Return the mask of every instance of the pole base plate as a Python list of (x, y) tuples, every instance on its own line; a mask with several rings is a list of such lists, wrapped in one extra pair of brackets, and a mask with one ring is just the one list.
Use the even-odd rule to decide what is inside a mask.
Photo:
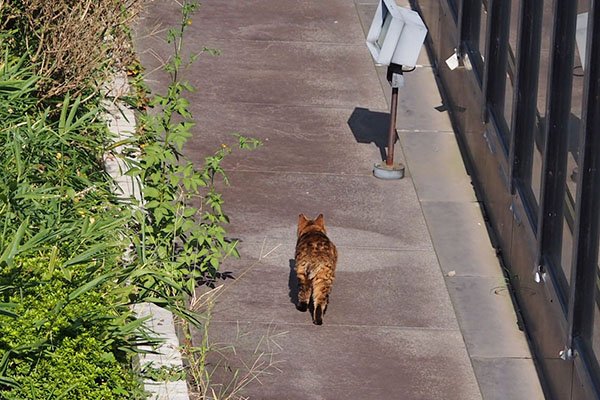
[(405, 166), (401, 163), (396, 163), (390, 166), (384, 163), (377, 163), (374, 167), (373, 172), (374, 176), (380, 179), (388, 180), (401, 179), (405, 176)]

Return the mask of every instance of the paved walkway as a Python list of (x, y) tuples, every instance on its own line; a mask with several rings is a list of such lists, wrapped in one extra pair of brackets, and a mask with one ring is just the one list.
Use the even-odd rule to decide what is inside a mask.
[[(243, 394), (253, 399), (457, 399), (538, 399), (543, 398), (523, 333), (517, 329), (515, 314), (458, 150), (447, 113), (444, 109), (424, 50), (420, 62), (425, 66), (406, 76), (406, 86), (399, 95), (397, 159), (407, 164), (407, 177), (399, 181), (381, 181), (372, 177), (372, 165), (381, 160), (386, 133), (389, 88), (383, 77), (385, 70), (375, 68), (364, 42), (364, 30), (375, 10), (376, 1), (328, 0), (264, 0), (240, 1), (204, 0), (190, 27), (186, 48), (192, 54), (206, 46), (222, 49), (221, 57), (202, 56), (190, 71), (189, 78), (198, 91), (189, 97), (199, 132), (191, 141), (187, 153), (199, 161), (223, 144), (233, 142), (232, 132), (262, 139), (264, 146), (256, 151), (235, 153), (226, 163), (232, 186), (223, 190), (232, 236), (240, 239), (241, 260), (228, 261), (222, 270), (231, 272), (240, 279), (226, 281), (227, 292), (218, 300), (210, 327), (211, 339), (236, 348), (222, 352), (233, 370), (258, 359), (275, 363), (269, 374), (249, 384)], [(340, 255), (336, 279), (323, 326), (313, 326), (308, 315), (294, 309), (295, 278), (291, 269), (298, 213), (314, 216), (323, 212), (330, 237), (336, 244)], [(179, 17), (177, 7), (163, 1), (150, 3), (148, 15), (138, 30), (136, 44), (148, 72), (161, 64), (153, 55), (168, 56), (169, 48), (162, 35), (146, 36), (155, 26), (174, 27)], [(164, 74), (155, 71), (148, 82), (153, 89), (164, 86)], [(220, 369), (213, 378), (228, 381), (233, 374)]]

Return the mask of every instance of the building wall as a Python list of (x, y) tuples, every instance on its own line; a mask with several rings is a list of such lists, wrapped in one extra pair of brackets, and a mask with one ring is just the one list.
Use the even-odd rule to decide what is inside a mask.
[[(600, 192), (600, 145), (600, 118), (598, 58), (600, 39), (592, 40), (594, 30), (600, 32), (599, 7), (594, 0), (567, 2), (547, 0), (413, 0), (413, 7), (419, 11), (429, 30), (428, 48), (470, 172), (479, 197), (483, 201), (497, 247), (504, 262), (531, 340), (548, 396), (557, 399), (579, 399), (598, 398), (600, 335), (598, 276), (598, 237)], [(451, 71), (444, 61), (457, 51), (462, 64)], [(590, 16), (586, 23), (584, 13)]]

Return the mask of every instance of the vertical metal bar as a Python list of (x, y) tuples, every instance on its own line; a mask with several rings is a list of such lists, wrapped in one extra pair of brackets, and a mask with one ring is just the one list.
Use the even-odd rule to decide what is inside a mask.
[(584, 86), (582, 123), (583, 129), (583, 137), (580, 145), (581, 165), (578, 180), (572, 269), (571, 278), (571, 290), (569, 300), (569, 346), (573, 348), (573, 341), (579, 337), (589, 341), (593, 332), (594, 311), (596, 291), (600, 221), (600, 63), (600, 0), (592, 0), (589, 11), (586, 52)]
[[(450, 8), (453, 13), (455, 21), (456, 23), (458, 16), (458, 11), (461, 6), (461, 4), (459, 4), (463, 2), (463, 0), (450, 0), (449, 2), (450, 4)], [(457, 1), (459, 2), (458, 6), (456, 5)]]
[(458, 30), (459, 34), (458, 42), (456, 47), (461, 55), (465, 53), (464, 42), (473, 42), (474, 39), (479, 39), (473, 35), (479, 35), (481, 7), (481, 0), (463, 0), (460, 5), (459, 12)]
[(537, 105), (538, 78), (539, 72), (543, 8), (543, 0), (522, 0), (520, 6), (520, 13), (517, 44), (517, 60), (514, 96), (512, 131), (509, 159), (510, 171), (510, 188), (512, 194), (516, 191), (514, 186), (517, 182), (529, 185), (531, 181)]
[[(488, 14), (488, 45), (486, 48), (483, 88), (485, 103), (493, 108), (497, 106), (503, 107), (504, 103), (506, 76), (506, 64), (508, 51), (508, 36), (510, 25), (510, 0), (492, 0)], [(487, 120), (487, 113), (484, 109), (484, 120)]]
[(393, 158), (394, 156), (394, 146), (396, 135), (396, 116), (397, 112), (398, 92), (398, 87), (392, 87), (391, 101), (390, 112), (390, 120), (388, 142), (388, 149), (386, 159), (386, 165), (391, 166), (394, 164)]
[(463, 54), (462, 42), (468, 38), (469, 32), (467, 28), (470, 18), (469, 14), (472, 7), (473, 0), (463, 0), (460, 5), (458, 13), (458, 41), (456, 44), (456, 48), (460, 52), (458, 53)]
[[(568, 129), (568, 124), (571, 105), (571, 95), (575, 38), (577, 2), (571, 1), (555, 0), (553, 8), (553, 28), (546, 107), (545, 144), (542, 165), (542, 190), (538, 215), (537, 259), (538, 265), (547, 265), (549, 261), (555, 268), (560, 266), (565, 193), (566, 187), (566, 172)], [(564, 297), (564, 284), (560, 292)]]

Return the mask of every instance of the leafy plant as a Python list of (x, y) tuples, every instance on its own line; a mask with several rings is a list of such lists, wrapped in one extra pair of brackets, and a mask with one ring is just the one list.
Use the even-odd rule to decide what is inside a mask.
[[(63, 8), (55, 16), (57, 21), (48, 21), (48, 12), (59, 5), (34, 0), (6, 3), (0, 0), (0, 45), (5, 53), (0, 63), (0, 177), (5, 184), (0, 189), (0, 393), (6, 399), (111, 399), (144, 397), (129, 361), (141, 345), (156, 345), (157, 339), (132, 312), (131, 305), (147, 301), (171, 310), (190, 325), (202, 326), (202, 315), (185, 307), (197, 284), (206, 275), (215, 274), (224, 257), (237, 254), (234, 242), (227, 241), (225, 226), (228, 220), (222, 209), (223, 201), (216, 188), (218, 182), (229, 182), (220, 163), (232, 149), (224, 145), (199, 168), (184, 158), (181, 152), (194, 127), (184, 92), (194, 89), (182, 79), (197, 54), (184, 64), (181, 54), (183, 33), (197, 2), (184, 3), (180, 30), (168, 32), (176, 51), (167, 68), (173, 79), (166, 94), (155, 97), (152, 103), (160, 112), (142, 116), (139, 133), (126, 145), (140, 148), (140, 158), (132, 158), (129, 151), (119, 155), (102, 118), (101, 97), (93, 86), (106, 71), (104, 62), (94, 65), (92, 81), (70, 79), (66, 70), (55, 69), (57, 63), (44, 63), (51, 34), (74, 16), (102, 16), (102, 10), (91, 10), (89, 0), (76, 4), (71, 15)], [(143, 198), (132, 211), (130, 201), (117, 198), (112, 191), (113, 182), (103, 169), (102, 158), (107, 151), (130, 160), (130, 175), (143, 185)], [(34, 20), (20, 20), (23, 12), (39, 13), (42, 22), (40, 31), (22, 27)], [(123, 261), (128, 236), (133, 238), (136, 255)], [(239, 148), (255, 148), (260, 142), (238, 136)], [(64, 79), (69, 85), (48, 86)], [(217, 54), (216, 50), (204, 49), (206, 53)]]
[[(195, 127), (189, 107), (190, 103), (184, 96), (184, 92), (195, 90), (185, 79), (185, 74), (194, 61), (203, 53), (218, 54), (217, 50), (205, 48), (201, 53), (190, 56), (188, 61), (183, 62), (182, 47), (185, 31), (190, 22), (190, 17), (199, 5), (197, 1), (183, 2), (181, 23), (178, 30), (169, 30), (167, 40), (173, 45), (174, 54), (165, 67), (172, 78), (165, 94), (156, 94), (149, 104), (158, 111), (140, 115), (138, 136), (134, 139), (141, 150), (139, 157), (127, 159), (131, 167), (127, 174), (140, 182), (142, 197), (134, 214), (138, 235), (134, 237), (136, 260), (145, 270), (154, 272), (143, 275), (141, 284), (146, 290), (159, 294), (161, 299), (170, 299), (175, 301), (161, 304), (187, 320), (193, 315), (185, 306), (183, 294), (191, 296), (200, 280), (207, 274), (214, 275), (223, 259), (232, 255), (237, 256), (236, 242), (227, 240), (225, 225), (229, 221), (222, 209), (223, 202), (221, 194), (216, 190), (217, 181), (229, 182), (220, 162), (232, 151), (226, 144), (212, 156), (206, 158), (204, 166), (198, 168), (183, 156), (182, 150)], [(237, 135), (239, 147), (248, 149), (259, 147), (259, 141)], [(201, 325), (197, 316), (193, 320), (194, 324)]]

